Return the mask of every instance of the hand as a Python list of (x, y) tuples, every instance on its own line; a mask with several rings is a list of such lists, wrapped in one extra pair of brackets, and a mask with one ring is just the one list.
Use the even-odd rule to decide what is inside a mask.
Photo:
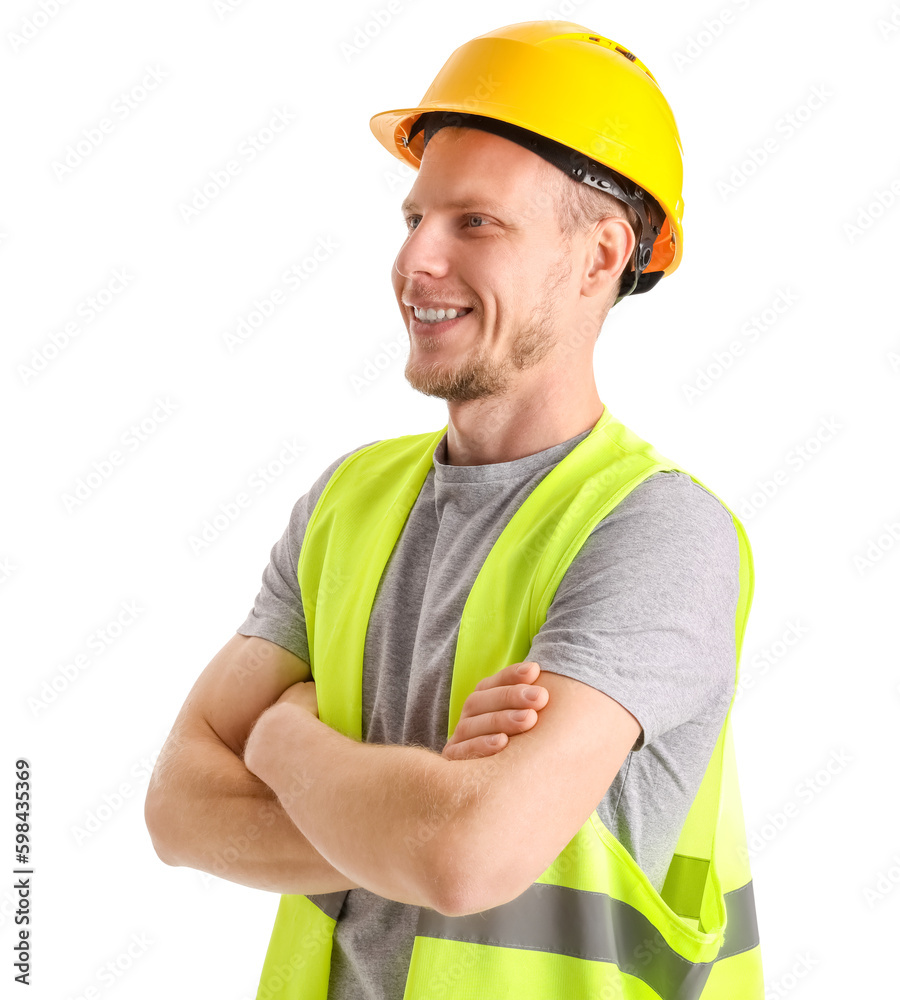
[(273, 704), (276, 705), (284, 703), (295, 704), (306, 710), (318, 718), (318, 710), (315, 681), (302, 681), (289, 686)]
[(251, 729), (242, 752), (242, 759), (246, 768), (266, 783), (272, 761), (272, 744), (271, 734), (266, 732), (268, 723), (272, 721), (269, 712), (277, 705), (287, 703), (296, 705), (318, 718), (318, 709), (314, 681), (295, 683), (287, 688), (275, 702), (262, 712), (253, 725)]
[[(509, 737), (526, 731), (536, 724), (539, 712), (549, 701), (549, 690), (534, 683), (540, 674), (539, 664), (533, 662), (513, 663), (479, 682), (464, 704), (456, 729), (442, 751), (442, 757), (451, 760), (461, 760), (492, 755), (499, 752), (507, 745)], [(522, 720), (513, 719), (513, 713), (524, 710), (525, 716)], [(528, 698), (528, 694), (536, 694), (535, 699)]]

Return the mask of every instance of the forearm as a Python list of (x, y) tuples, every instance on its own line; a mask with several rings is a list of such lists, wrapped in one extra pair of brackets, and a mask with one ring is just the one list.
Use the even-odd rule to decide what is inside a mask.
[(467, 767), (474, 762), (448, 760), (426, 748), (372, 744), (349, 739), (297, 705), (280, 704), (263, 713), (250, 735), (244, 756), (248, 767), (268, 783), (277, 794), (289, 816), (325, 859), (372, 892), (401, 902), (441, 909), (462, 895), (463, 887), (452, 884), (457, 866), (447, 854), (467, 804), (485, 778), (486, 770)]
[(354, 888), (359, 885), (326, 861), (288, 816), (272, 789), (248, 770), (241, 759), (215, 737), (197, 736), (176, 749), (174, 745), (165, 747), (148, 789), (145, 812), (154, 845), (161, 858), (170, 864), (195, 868), (244, 885), (279, 893), (318, 893)]

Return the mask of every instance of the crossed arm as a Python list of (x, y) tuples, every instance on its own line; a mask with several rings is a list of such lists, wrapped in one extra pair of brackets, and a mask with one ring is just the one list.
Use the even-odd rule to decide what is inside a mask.
[[(257, 699), (245, 742), (239, 724), (222, 736), (211, 724), (209, 737), (227, 744), (248, 785), (233, 801), (248, 808), (244, 821), (265, 806), (275, 818), (258, 836), (239, 856), (255, 881), (240, 876), (236, 868), (216, 874), (279, 891), (311, 893), (363, 886), (383, 896), (453, 915), (477, 912), (515, 898), (547, 868), (600, 802), (640, 731), (638, 720), (614, 700), (579, 681), (543, 670), (539, 677), (550, 698), (529, 731), (513, 731), (500, 753), (454, 760), (451, 742), (441, 755), (426, 748), (357, 743), (319, 721), (307, 664), (263, 639), (251, 639), (274, 659), (293, 667), (293, 676), (283, 665), (266, 684), (244, 684), (239, 671), (218, 669), (228, 683), (195, 685), (195, 700), (205, 695), (207, 710), (223, 730), (222, 703), (237, 692), (245, 711), (251, 694)], [(166, 814), (191, 805), (189, 797), (167, 794), (164, 775), (151, 784), (145, 812), (162, 860), (209, 870), (209, 850), (196, 847), (198, 834), (207, 833), (221, 845), (224, 809), (209, 805), (205, 825), (194, 826), (193, 853), (166, 835)], [(476, 735), (479, 707), (499, 693), (470, 694), (469, 733)], [(175, 786), (185, 771), (172, 751), (167, 757)], [(207, 782), (206, 803), (215, 799), (215, 785)], [(291, 871), (291, 888), (284, 888), (285, 870)], [(190, 695), (181, 714), (189, 717)]]

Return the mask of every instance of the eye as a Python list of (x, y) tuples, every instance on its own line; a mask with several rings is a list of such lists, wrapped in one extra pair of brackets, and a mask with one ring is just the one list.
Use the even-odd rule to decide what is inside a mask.
[[(467, 228), (482, 228), (490, 222), (486, 217), (479, 215), (473, 214), (465, 217), (470, 224)], [(405, 218), (404, 222), (408, 232), (414, 231), (417, 227), (417, 223), (421, 220), (421, 215), (410, 215)]]

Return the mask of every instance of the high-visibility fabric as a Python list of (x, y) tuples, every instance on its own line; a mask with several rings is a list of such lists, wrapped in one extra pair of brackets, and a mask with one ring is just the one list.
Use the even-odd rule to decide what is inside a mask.
[[(512, 997), (645, 1000), (762, 1000), (764, 992), (756, 916), (728, 709), (713, 753), (680, 835), (664, 885), (659, 892), (594, 811), (546, 871), (517, 899), (474, 915), (450, 917), (421, 907), (403, 1000)], [(605, 409), (593, 429), (530, 493), (494, 543), (471, 589), (461, 618), (451, 684), (446, 736), (454, 732), (465, 701), (480, 680), (525, 659), (568, 566), (602, 518), (645, 479), (659, 471), (686, 472), (624, 426)], [(320, 720), (351, 738), (361, 740), (363, 655), (368, 622), (381, 576), (429, 471), (446, 426), (439, 431), (379, 441), (350, 455), (329, 479), (307, 525), (298, 565)], [(326, 1000), (334, 929), (346, 892), (281, 896), (256, 1000)], [(740, 588), (735, 617), (735, 691), (743, 636), (753, 592), (753, 560), (743, 526), (730, 510), (740, 546)]]

